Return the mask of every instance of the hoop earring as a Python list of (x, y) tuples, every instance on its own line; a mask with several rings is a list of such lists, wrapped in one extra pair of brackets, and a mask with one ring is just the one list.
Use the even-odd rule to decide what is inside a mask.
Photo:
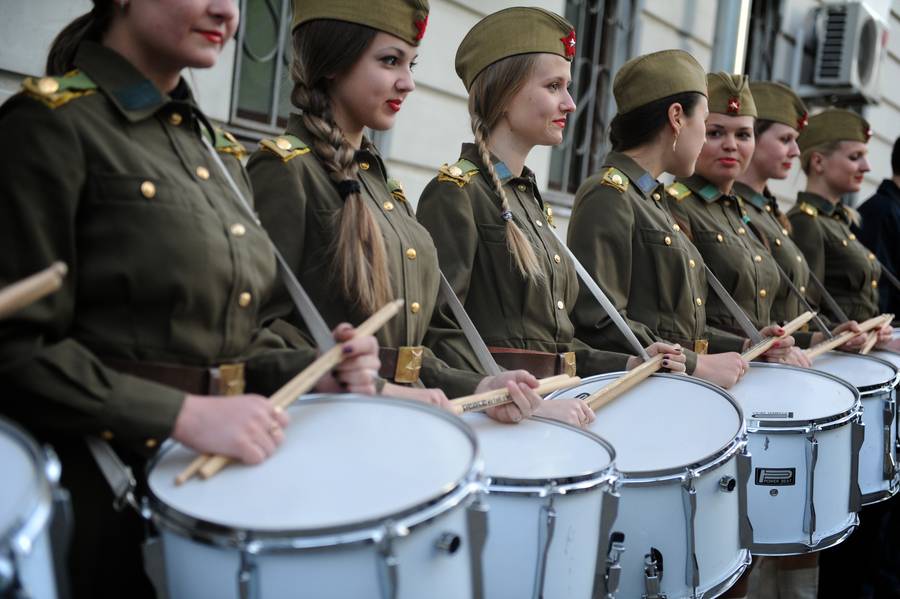
[(678, 130), (676, 130), (673, 141), (672, 148), (673, 152), (676, 151), (676, 147), (678, 139), (680, 134)]

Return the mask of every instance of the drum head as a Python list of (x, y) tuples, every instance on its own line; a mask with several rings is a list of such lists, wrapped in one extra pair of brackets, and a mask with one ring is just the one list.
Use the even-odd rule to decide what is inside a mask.
[(829, 373), (848, 382), (862, 392), (890, 385), (897, 375), (897, 369), (890, 364), (870, 356), (845, 353), (832, 351), (813, 359), (813, 369)]
[[(724, 391), (713, 386), (684, 376), (655, 374), (598, 411), (597, 417), (590, 430), (610, 442), (616, 450), (616, 469), (628, 475), (679, 470), (705, 461), (729, 446), (741, 431), (742, 417), (739, 410)], [(617, 373), (587, 378), (580, 386), (565, 391), (552, 397), (586, 397), (609, 384), (621, 375)]]
[[(896, 368), (900, 369), (900, 354), (889, 351), (876, 350), (869, 353), (868, 355), (888, 362)], [(896, 333), (894, 334), (900, 339), (900, 334)]]
[(0, 540), (19, 527), (26, 521), (37, 506), (40, 498), (40, 491), (37, 465), (33, 453), (35, 448), (27, 446), (24, 433), (4, 420), (0, 418), (0, 464), (2, 464), (2, 484), (0, 484)]
[(169, 508), (196, 519), (231, 528), (267, 531), (298, 531), (327, 529), (374, 521), (405, 512), (438, 499), (457, 488), (473, 471), (477, 449), (472, 433), (456, 417), (416, 402), (356, 396), (315, 397), (295, 403), (289, 410), (291, 419), (283, 443), (272, 457), (256, 467), (233, 464), (209, 480), (194, 479), (175, 487), (174, 478), (196, 457), (196, 453), (176, 444), (159, 458), (148, 476), (150, 491)]
[(482, 414), (467, 414), (463, 420), (475, 431), (485, 466), (485, 473), (493, 479), (513, 479), (540, 484), (544, 481), (588, 477), (602, 472), (610, 466), (614, 456), (612, 449), (594, 435), (558, 422), (540, 419), (527, 419), (517, 424), (506, 424), (497, 422)]
[(826, 374), (811, 370), (773, 364), (751, 363), (750, 371), (729, 391), (740, 404), (747, 419), (798, 421), (804, 422), (827, 419), (854, 409), (857, 399), (853, 390)]

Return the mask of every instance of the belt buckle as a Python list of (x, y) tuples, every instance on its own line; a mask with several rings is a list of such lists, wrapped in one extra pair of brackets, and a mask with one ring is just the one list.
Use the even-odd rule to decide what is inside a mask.
[(703, 355), (707, 354), (708, 350), (709, 344), (708, 340), (704, 339), (699, 339), (694, 341), (694, 352), (697, 354)]
[(574, 377), (576, 374), (577, 369), (576, 360), (576, 356), (574, 352), (564, 352), (560, 354), (562, 361), (562, 374)]
[(402, 346), (397, 349), (397, 356), (394, 380), (397, 383), (409, 384), (416, 383), (419, 379), (420, 372), (424, 350), (423, 346)]
[(229, 364), (222, 364), (213, 370), (213, 380), (217, 380), (220, 393), (227, 396), (239, 395), (245, 392), (245, 367), (244, 363), (231, 363)]

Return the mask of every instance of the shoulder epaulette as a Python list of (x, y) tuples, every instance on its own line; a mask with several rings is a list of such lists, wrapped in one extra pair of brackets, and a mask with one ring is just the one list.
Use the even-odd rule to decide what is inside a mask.
[(438, 172), (438, 181), (446, 181), (455, 183), (460, 187), (466, 185), (474, 175), (478, 172), (479, 168), (473, 163), (465, 159), (461, 159), (453, 165), (446, 165), (441, 166)]
[(613, 167), (609, 167), (604, 173), (601, 180), (601, 184), (612, 187), (623, 193), (628, 189), (629, 181), (626, 175), (621, 171)]
[(818, 209), (814, 206), (810, 204), (805, 202), (801, 202), (798, 206), (798, 210), (806, 214), (811, 217), (815, 218), (818, 214)]
[(394, 178), (388, 178), (387, 183), (389, 190), (392, 196), (397, 200), (403, 202), (407, 201), (402, 183), (398, 180)]
[(676, 182), (666, 187), (666, 193), (674, 199), (680, 202), (692, 193), (690, 189), (685, 185), (679, 182)]
[(243, 158), (247, 153), (246, 147), (237, 140), (234, 135), (227, 131), (215, 126), (215, 142), (214, 147), (219, 152), (233, 155), (239, 159)]
[(260, 146), (264, 149), (269, 151), (280, 157), (285, 163), (296, 157), (310, 152), (308, 145), (298, 138), (292, 135), (282, 135), (272, 139), (264, 139), (260, 141)]
[(26, 78), (23, 82), (23, 89), (26, 94), (42, 102), (49, 107), (55, 109), (77, 98), (92, 94), (96, 91), (97, 85), (86, 75), (76, 69), (60, 77)]

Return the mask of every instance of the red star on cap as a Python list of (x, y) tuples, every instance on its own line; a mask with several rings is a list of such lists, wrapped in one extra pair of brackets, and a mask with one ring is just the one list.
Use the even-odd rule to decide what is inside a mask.
[(428, 16), (426, 15), (424, 19), (416, 20), (414, 24), (418, 32), (414, 38), (417, 42), (424, 38), (428, 22)]
[(735, 97), (731, 97), (728, 101), (727, 108), (728, 113), (737, 113), (740, 111), (741, 105), (739, 98)]
[(799, 116), (797, 123), (797, 128), (798, 132), (803, 130), (808, 124), (809, 119), (808, 118), (808, 113), (804, 112)]
[(565, 37), (560, 39), (564, 45), (565, 53), (566, 57), (573, 57), (576, 52), (576, 35), (574, 29)]

